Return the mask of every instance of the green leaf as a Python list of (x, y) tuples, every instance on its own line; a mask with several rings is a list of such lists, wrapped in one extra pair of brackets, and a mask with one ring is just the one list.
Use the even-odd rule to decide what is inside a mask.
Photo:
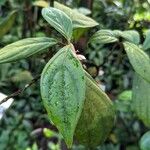
[(146, 80), (149, 82), (150, 82), (150, 59), (148, 55), (137, 46), (134, 44), (128, 42), (124, 42), (123, 44), (126, 52), (128, 56), (129, 60), (133, 67), (136, 72), (140, 75)]
[(145, 133), (142, 137), (140, 141), (140, 150), (150, 150), (150, 131), (149, 131)]
[(139, 44), (140, 40), (140, 36), (138, 32), (134, 30), (126, 30), (128, 31), (124, 31), (121, 33), (121, 37), (130, 42), (135, 44)]
[(37, 0), (39, 1), (36, 1), (32, 4), (35, 6), (44, 7), (48, 7), (49, 5), (50, 4), (46, 1), (42, 0)]
[(14, 11), (10, 13), (6, 18), (1, 20), (0, 25), (0, 38), (4, 36), (12, 27), (14, 23), (17, 13), (18, 12)]
[(54, 7), (61, 10), (62, 11), (68, 15), (71, 19), (73, 23), (73, 28), (87, 28), (97, 26), (98, 24), (96, 21), (91, 18), (86, 16), (81, 13), (80, 13), (77, 11), (70, 8), (55, 1), (54, 3)]
[(127, 91), (123, 91), (120, 95), (119, 93), (118, 99), (122, 101), (130, 101), (132, 98), (132, 91), (130, 90), (125, 90)]
[(146, 33), (146, 37), (143, 44), (143, 49), (146, 50), (150, 48), (150, 31), (149, 29)]
[(90, 75), (86, 73), (86, 96), (83, 110), (75, 132), (75, 137), (79, 143), (85, 145), (89, 148), (93, 148), (101, 144), (105, 141), (109, 134), (111, 130), (114, 123), (114, 119), (115, 115), (114, 109), (112, 103), (108, 97), (97, 85)]
[(46, 136), (44, 137), (51, 138), (57, 135), (56, 132), (50, 129), (46, 128), (43, 129), (43, 134)]
[(71, 19), (62, 11), (58, 9), (50, 7), (48, 8), (43, 8), (42, 11), (42, 15), (47, 22), (53, 27), (61, 34), (62, 34), (69, 42), (72, 36), (72, 29), (73, 31), (72, 23)]
[(136, 74), (134, 78), (133, 87), (133, 98), (132, 96), (133, 102), (133, 109), (136, 114), (140, 120), (141, 119), (144, 123), (145, 125), (150, 127), (150, 83), (147, 82), (140, 76)]
[(118, 38), (116, 38), (113, 32), (114, 31), (108, 30), (100, 30), (98, 31), (91, 37), (90, 42), (95, 42), (100, 44), (104, 44), (113, 43), (118, 41)]
[(38, 38), (27, 38), (13, 43), (8, 45), (1, 49), (0, 50), (0, 63), (5, 63), (15, 61), (21, 59), (26, 58), (37, 53), (42, 52), (47, 48), (56, 44), (58, 42), (55, 39), (51, 38), (44, 37), (40, 37)]
[(85, 98), (85, 81), (84, 72), (81, 64), (77, 58), (72, 50), (74, 46), (68, 45), (61, 49), (47, 64), (42, 73), (41, 80), (41, 93), (44, 104), (50, 118), (55, 125), (63, 136), (69, 148), (70, 147), (71, 147), (73, 141), (73, 137), (76, 126), (82, 110)]

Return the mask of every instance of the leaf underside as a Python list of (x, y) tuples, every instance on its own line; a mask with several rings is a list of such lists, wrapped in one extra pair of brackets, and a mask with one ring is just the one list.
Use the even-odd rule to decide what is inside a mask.
[(69, 148), (70, 147), (71, 147), (73, 140), (74, 131), (76, 127), (79, 118), (82, 110), (85, 98), (85, 79), (83, 70), (82, 66), (78, 60), (75, 57), (72, 51), (72, 46), (69, 45), (61, 49), (48, 63), (44, 69), (42, 74), (41, 81), (41, 93), (44, 104), (50, 118), (63, 136)]
[(96, 85), (95, 81), (93, 81), (92, 77), (90, 77), (86, 72), (86, 97), (84, 107), (77, 126), (75, 133), (75, 139), (81, 144), (86, 145), (89, 149), (89, 147), (93, 147), (92, 148), (103, 143), (106, 139), (108, 135), (111, 130), (114, 123), (114, 115), (115, 115), (113, 106), (110, 100), (104, 92)]

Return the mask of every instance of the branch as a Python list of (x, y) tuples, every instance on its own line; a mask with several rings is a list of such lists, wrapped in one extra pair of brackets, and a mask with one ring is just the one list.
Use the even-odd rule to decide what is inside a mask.
[(19, 95), (22, 93), (29, 87), (37, 81), (38, 81), (38, 80), (40, 77), (40, 75), (35, 78), (29, 83), (25, 85), (23, 89), (19, 89), (19, 90), (11, 94), (5, 98), (1, 101), (0, 100), (0, 105), (5, 102), (9, 99)]

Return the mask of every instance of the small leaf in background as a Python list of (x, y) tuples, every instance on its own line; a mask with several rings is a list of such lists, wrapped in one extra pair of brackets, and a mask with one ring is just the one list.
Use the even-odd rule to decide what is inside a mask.
[(132, 101), (133, 99), (133, 104), (132, 106), (134, 111), (139, 119), (143, 121), (146, 126), (150, 127), (150, 83), (146, 82), (142, 77), (137, 74), (136, 73), (134, 77), (133, 88), (133, 94)]
[(13, 82), (24, 82), (29, 83), (33, 78), (32, 74), (28, 71), (22, 71), (14, 75), (11, 79)]
[(146, 50), (150, 48), (150, 31), (149, 29), (146, 33), (146, 35), (143, 45), (143, 49)]
[(53, 27), (61, 34), (69, 41), (70, 41), (72, 36), (72, 32), (73, 28), (71, 19), (62, 11), (58, 9), (50, 7), (46, 8), (43, 8), (42, 11), (42, 15), (47, 22)]
[(91, 38), (90, 41), (92, 43), (93, 42), (101, 44), (105, 44), (117, 42), (118, 41), (118, 37), (117, 39), (111, 30), (101, 30), (97, 31)]
[(150, 82), (150, 59), (148, 55), (137, 46), (136, 45), (129, 42), (124, 42), (123, 44), (126, 52), (128, 56), (130, 62), (136, 72), (146, 80), (149, 82)]
[(81, 7), (77, 9), (73, 9), (76, 10), (80, 13), (86, 15), (90, 15), (91, 14), (91, 10), (87, 8), (83, 7)]
[(55, 1), (54, 3), (54, 7), (58, 9), (59, 9), (67, 14), (71, 19), (73, 24), (73, 28), (87, 28), (97, 26), (98, 24), (96, 21), (91, 18), (86, 16), (81, 13), (79, 13), (79, 12), (68, 7)]
[(17, 11), (14, 11), (10, 13), (6, 18), (1, 20), (0, 23), (0, 38), (2, 38), (12, 27), (15, 21), (17, 13)]
[(150, 131), (146, 132), (141, 138), (140, 143), (140, 150), (150, 150)]
[(33, 2), (34, 7), (35, 6), (42, 7), (48, 7), (49, 5), (50, 4), (46, 1), (42, 0), (40, 0)]
[(73, 46), (69, 45), (63, 48), (57, 52), (55, 56), (48, 62), (44, 69), (42, 73), (41, 80), (41, 94), (43, 101), (45, 107), (48, 113), (49, 117), (56, 126), (60, 132), (63, 136), (69, 148), (72, 145), (74, 132), (84, 104), (85, 96), (85, 81), (84, 72), (81, 64), (72, 51)]
[(88, 147), (86, 148), (93, 148), (101, 144), (105, 141), (109, 134), (114, 124), (114, 119), (115, 115), (114, 108), (111, 101), (110, 100), (106, 94), (97, 86), (95, 82), (90, 75), (86, 73), (86, 97), (83, 110), (77, 125), (75, 133), (75, 138), (78, 142), (79, 143), (84, 145)]
[(53, 131), (47, 128), (44, 128), (43, 130), (43, 134), (46, 136), (44, 137), (51, 138), (53, 137), (56, 136), (56, 133)]
[(27, 38), (13, 43), (8, 45), (1, 49), (0, 50), (0, 63), (5, 63), (14, 61), (26, 58), (37, 53), (45, 51), (45, 49), (46, 49), (51, 46), (55, 45), (58, 42), (55, 39), (51, 38), (43, 37), (39, 37), (41, 38)]
[(119, 93), (118, 99), (124, 101), (128, 101), (132, 100), (132, 91), (130, 90), (125, 90), (127, 91), (123, 91), (120, 95)]

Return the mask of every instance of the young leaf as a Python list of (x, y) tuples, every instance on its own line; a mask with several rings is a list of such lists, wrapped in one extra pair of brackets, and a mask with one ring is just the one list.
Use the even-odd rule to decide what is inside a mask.
[(60, 33), (69, 41), (71, 40), (73, 27), (72, 26), (72, 22), (70, 18), (62, 11), (58, 9), (50, 7), (46, 8), (43, 8), (42, 11), (42, 15), (46, 21)]
[(40, 37), (38, 38), (27, 38), (13, 43), (8, 45), (1, 49), (0, 50), (0, 63), (5, 63), (15, 61), (21, 59), (26, 58), (30, 56), (43, 51), (47, 48), (56, 44), (58, 42), (55, 39), (51, 38), (44, 37)]
[(128, 56), (129, 60), (133, 67), (136, 72), (140, 75), (146, 80), (149, 82), (150, 82), (150, 59), (148, 55), (137, 46), (134, 44), (128, 42), (124, 42), (123, 44), (126, 52)]
[(85, 81), (84, 72), (81, 64), (72, 51), (73, 46), (69, 45), (61, 49), (47, 64), (42, 73), (41, 80), (41, 95), (46, 109), (50, 118), (63, 136), (69, 148), (70, 147), (71, 147), (73, 141), (73, 137), (76, 126), (82, 110), (85, 98)]
[(18, 12), (14, 11), (10, 13), (6, 18), (1, 20), (0, 25), (0, 38), (6, 34), (12, 27), (16, 17), (17, 13)]
[(70, 8), (55, 1), (54, 3), (54, 7), (58, 9), (59, 9), (67, 14), (71, 19), (73, 23), (73, 28), (85, 28), (97, 26), (98, 24), (96, 21), (91, 18), (86, 16), (82, 14), (77, 11)]
[(118, 41), (118, 38), (116, 38), (113, 32), (114, 31), (108, 30), (100, 30), (98, 31), (91, 37), (90, 42), (95, 42), (100, 44), (104, 44), (113, 43)]
[(150, 83), (147, 82), (137, 74), (134, 76), (133, 89), (133, 98), (132, 96), (133, 102), (133, 109), (140, 120), (142, 120), (146, 126), (150, 127)]
[(143, 49), (146, 50), (150, 48), (150, 31), (149, 29), (146, 33), (146, 37), (144, 42), (143, 45)]
[(90, 75), (86, 73), (86, 96), (83, 110), (79, 119), (77, 127), (75, 131), (75, 137), (79, 143), (85, 145), (89, 148), (93, 148), (103, 143), (106, 139), (108, 135), (111, 130), (114, 123), (114, 117), (115, 115), (113, 106), (110, 100), (106, 94), (97, 86), (95, 82)]

